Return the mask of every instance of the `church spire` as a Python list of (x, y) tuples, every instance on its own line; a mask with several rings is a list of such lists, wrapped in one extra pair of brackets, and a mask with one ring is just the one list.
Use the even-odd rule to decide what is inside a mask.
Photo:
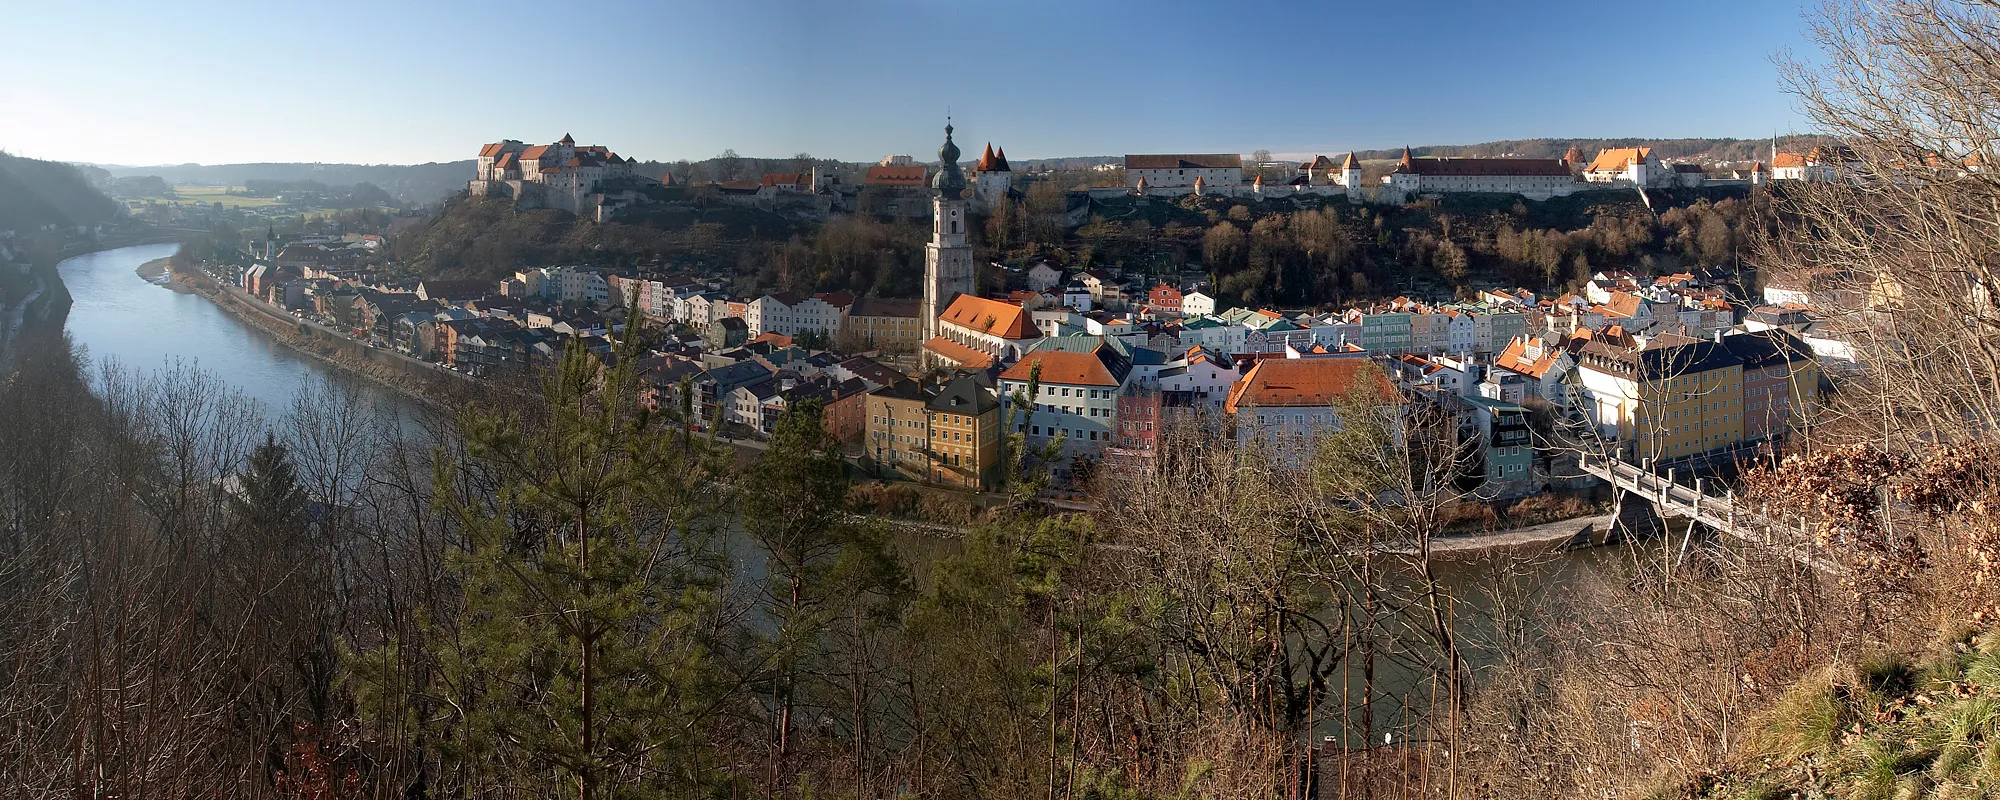
[(952, 139), (953, 128), (949, 121), (945, 127), (945, 141), (939, 149), (940, 169), (932, 184), (940, 197), (947, 199), (959, 199), (967, 185), (967, 181), (958, 162), (961, 152)]

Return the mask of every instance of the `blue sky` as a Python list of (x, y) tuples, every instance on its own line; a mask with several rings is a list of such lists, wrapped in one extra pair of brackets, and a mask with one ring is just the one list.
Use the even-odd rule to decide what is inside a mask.
[(638, 0), (567, 3), (355, 1), (337, 3), (88, 1), (13, 4), (0, 57), (0, 88), (0, 147), (23, 156), (120, 164), (271, 161), (410, 163), (470, 158), (481, 143), (507, 137), (547, 143), (566, 133), (640, 159), (706, 158), (730, 147), (745, 155), (778, 157), (800, 152), (852, 160), (934, 152), (948, 108), (971, 154), (989, 139), (1016, 158), (1158, 152), (1318, 152), (1536, 137), (1760, 136), (1803, 128), (1770, 60), (1785, 49), (1809, 53), (1797, 0), (1683, 0), (1668, 4), (1574, 0), (1403, 0), (1399, 2), (910, 2), (747, 0), (701, 4)]

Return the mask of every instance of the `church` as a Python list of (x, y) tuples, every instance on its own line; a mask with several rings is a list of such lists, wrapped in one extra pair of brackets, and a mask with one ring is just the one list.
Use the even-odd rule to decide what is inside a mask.
[[(945, 125), (945, 141), (938, 151), (940, 168), (932, 180), (933, 235), (925, 250), (924, 295), (919, 309), (924, 339), (922, 356), (925, 368), (952, 367), (979, 369), (1016, 360), (1039, 334), (1020, 306), (978, 297), (976, 268), (969, 236), (968, 180), (959, 163), (961, 152), (952, 139), (953, 126)], [(1003, 157), (989, 147), (976, 166), (980, 186), (973, 193), (984, 204), (1004, 199), (1011, 188), (1011, 173)]]

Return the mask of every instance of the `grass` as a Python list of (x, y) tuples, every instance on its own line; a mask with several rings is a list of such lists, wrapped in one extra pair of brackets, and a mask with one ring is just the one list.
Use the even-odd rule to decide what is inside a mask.
[(175, 197), (157, 199), (187, 203), (198, 203), (206, 205), (220, 203), (227, 208), (258, 208), (280, 204), (275, 199), (264, 197), (252, 197), (228, 194), (231, 189), (239, 190), (243, 187), (184, 185), (177, 185), (173, 187)]
[(1742, 797), (1831, 798), (1963, 798), (2000, 796), (2000, 631), (1954, 637), (1921, 663), (1899, 654), (1884, 654), (1845, 669), (1825, 668), (1794, 685), (1763, 715), (1758, 736), (1737, 756), (1738, 767), (1716, 780), (1691, 785), (1678, 797), (1717, 800)]

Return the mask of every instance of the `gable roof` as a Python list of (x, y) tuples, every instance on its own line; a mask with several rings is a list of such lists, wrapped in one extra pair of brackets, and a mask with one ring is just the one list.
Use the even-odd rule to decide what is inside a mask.
[(1021, 306), (962, 293), (938, 318), (942, 321), (1008, 339), (1037, 338), (1040, 334), (1032, 323), (1031, 315)]
[(1000, 403), (986, 382), (981, 380), (981, 373), (977, 375), (962, 375), (952, 380), (939, 389), (936, 395), (929, 400), (928, 407), (933, 410), (952, 413), (962, 413), (977, 416), (999, 408)]
[(1393, 402), (1397, 394), (1385, 375), (1365, 359), (1345, 358), (1317, 359), (1261, 359), (1231, 389), (1224, 405), (1225, 413), (1234, 413), (1243, 408), (1325, 407), (1333, 405), (1335, 400), (1358, 390), (1376, 392), (1383, 402)]
[(916, 318), (920, 315), (921, 300), (916, 298), (861, 297), (854, 300), (849, 316)]
[(1568, 165), (1559, 159), (1423, 157), (1408, 159), (1395, 170), (1400, 173), (1444, 177), (1476, 177), (1509, 176), (1556, 177), (1569, 176)]
[(1631, 148), (1613, 148), (1601, 150), (1587, 167), (1587, 171), (1621, 171), (1634, 161), (1643, 163), (1650, 159), (1651, 147), (1633, 147)]
[(864, 179), (865, 185), (916, 186), (924, 186), (927, 178), (927, 168), (921, 165), (905, 166), (878, 166), (868, 167)]
[(1023, 356), (1021, 360), (1000, 375), (1005, 379), (1028, 381), (1037, 365), (1041, 367), (1039, 379), (1042, 384), (1088, 385), (1117, 387), (1122, 384), (1123, 372), (1128, 371), (1114, 351), (1101, 347), (1093, 352), (1074, 352), (1056, 349), (1034, 351)]
[(969, 369), (986, 369), (993, 365), (993, 355), (939, 336), (934, 336), (924, 342), (923, 348), (927, 351), (952, 362), (959, 367)]
[(761, 177), (761, 185), (766, 187), (781, 186), (791, 186), (800, 184), (802, 180), (801, 173), (763, 173)]
[(1125, 169), (1212, 169), (1241, 168), (1243, 160), (1239, 154), (1127, 154), (1125, 158)]
[(1806, 159), (1803, 154), (1793, 153), (1778, 153), (1773, 156), (1771, 164), (1772, 169), (1783, 168), (1800, 168), (1805, 166)]

